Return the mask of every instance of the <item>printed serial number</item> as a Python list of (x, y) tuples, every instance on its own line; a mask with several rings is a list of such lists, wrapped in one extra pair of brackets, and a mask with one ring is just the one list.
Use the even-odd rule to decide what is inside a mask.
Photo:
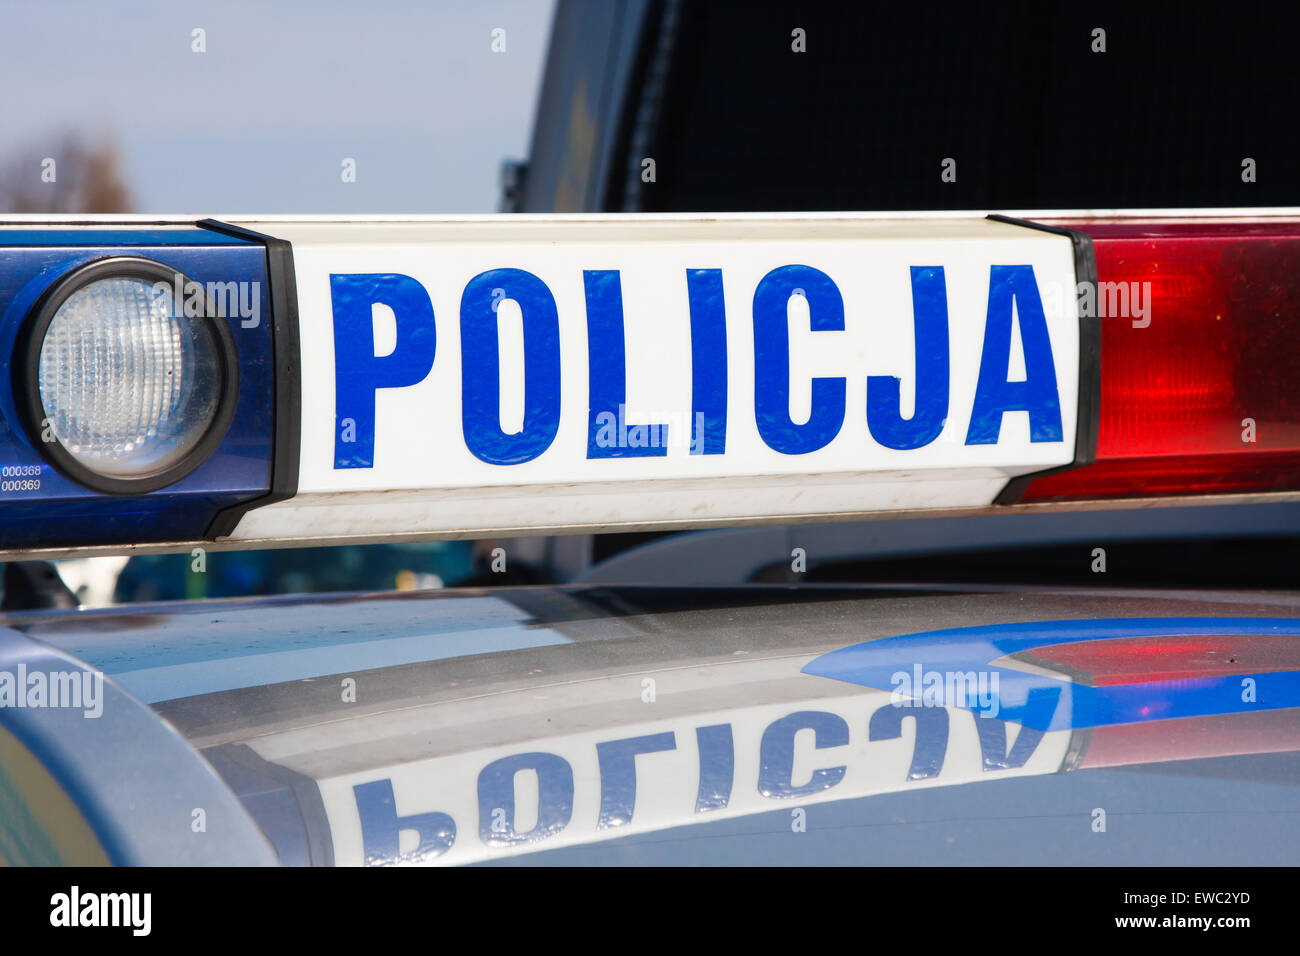
[(36, 477), (41, 474), (41, 465), (8, 465), (6, 466), (0, 466), (0, 477), (9, 478)]

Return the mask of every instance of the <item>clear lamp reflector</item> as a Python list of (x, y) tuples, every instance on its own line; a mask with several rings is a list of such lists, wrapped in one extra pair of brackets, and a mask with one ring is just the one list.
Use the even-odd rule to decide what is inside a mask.
[(217, 342), (206, 318), (176, 315), (171, 287), (150, 279), (121, 276), (92, 281), (72, 294), (57, 310), (45, 333), (39, 357), (38, 387), (47, 421), (42, 423), (76, 461), (96, 474), (127, 480), (156, 474), (176, 464), (199, 443), (215, 416), (221, 394), (222, 376)]

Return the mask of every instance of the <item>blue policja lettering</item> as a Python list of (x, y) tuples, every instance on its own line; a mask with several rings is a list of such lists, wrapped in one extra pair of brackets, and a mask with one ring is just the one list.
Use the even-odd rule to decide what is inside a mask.
[[(406, 387), (422, 381), (432, 369), (436, 347), (436, 329), (433, 309), (426, 289), (412, 277), (395, 274), (331, 274), (330, 279), (335, 355), (335, 468), (371, 468), (374, 464), (375, 424), (375, 396), (377, 389)], [(377, 303), (389, 307), (396, 318), (396, 347), (387, 356), (375, 357), (372, 309)]]
[(692, 423), (699, 423), (699, 434), (692, 433), (690, 444), (691, 454), (717, 455), (725, 453), (727, 418), (727, 346), (722, 274), (720, 269), (687, 269), (687, 281), (691, 328), (692, 370)]
[[(520, 269), (505, 268), (483, 272), (469, 281), (462, 296), (460, 312), (462, 360), (462, 418), (466, 445), (477, 458), (492, 464), (517, 464), (535, 459), (550, 446), (558, 430), (560, 414), (561, 378), (558, 316), (555, 301), (549, 289), (537, 276)], [(496, 308), (504, 298), (518, 303), (523, 318), (525, 407), (522, 432), (504, 434), (500, 426), (499, 336)]]
[[(998, 442), (1004, 414), (1009, 411), (1028, 411), (1031, 442), (1058, 442), (1063, 440), (1060, 405), (1052, 351), (1041, 299), (1032, 268), (1028, 265), (1003, 266), (994, 264), (991, 269), (985, 334), (976, 391), (966, 444), (994, 444)], [(1025, 362), (1026, 380), (1017, 382), (1008, 381), (1014, 303)]]
[(702, 813), (728, 807), (734, 780), (734, 744), (731, 724), (720, 724), (700, 727), (696, 730), (700, 773), (695, 813)]
[(902, 450), (919, 448), (929, 444), (941, 433), (947, 418), (949, 403), (950, 354), (945, 277), (943, 267), (914, 267), (910, 269), (913, 297), (916, 376), (914, 410), (911, 418), (903, 419), (900, 407), (900, 379), (890, 376), (869, 376), (867, 386), (867, 423), (873, 438), (886, 447)]
[(1044, 735), (1037, 727), (1050, 725), (1061, 695), (1058, 688), (1035, 688), (1028, 691), (1025, 707), (1026, 723), (1019, 728), (1014, 742), (1008, 751), (1007, 742), (1007, 723), (996, 719), (981, 719), (979, 715), (974, 715), (981, 751), (984, 771), (1012, 769), (1023, 767), (1036, 750)]
[[(479, 827), (480, 840), (486, 845), (494, 847), (513, 846), (541, 841), (559, 832), (569, 823), (573, 813), (574, 778), (569, 762), (555, 754), (543, 752), (529, 752), (498, 759), (482, 769), (478, 779)], [(538, 782), (538, 804), (535, 827), (522, 833), (516, 831), (515, 780), (517, 774), (525, 771), (535, 772)]]
[(618, 270), (585, 270), (584, 277), (588, 334), (589, 378), (589, 405), (588, 458), (658, 457), (667, 455), (668, 429), (667, 424), (641, 424), (627, 427), (628, 435), (618, 434), (616, 441), (602, 441), (600, 436), (609, 434), (612, 421), (622, 425), (626, 400), (626, 371), (624, 325), (620, 276)]
[(941, 773), (947, 749), (949, 734), (949, 720), (947, 710), (942, 707), (925, 707), (906, 710), (890, 703), (874, 711), (869, 721), (868, 740), (873, 741), (898, 739), (902, 732), (902, 721), (906, 718), (915, 719), (915, 742), (907, 779), (916, 780), (937, 777)]
[(805, 424), (796, 424), (790, 417), (790, 367), (788, 305), (798, 289), (807, 300), (812, 331), (843, 331), (845, 327), (844, 304), (839, 290), (825, 273), (806, 265), (786, 265), (770, 271), (758, 284), (753, 301), (753, 327), (755, 358), (755, 412), (758, 429), (765, 443), (775, 451), (791, 455), (808, 453), (824, 447), (838, 435), (845, 415), (846, 383), (844, 378), (817, 377), (811, 380), (811, 415)]
[(635, 762), (636, 755), (676, 750), (675, 734), (670, 731), (656, 734), (599, 743), (597, 749), (601, 783), (601, 798), (598, 828), (603, 829), (628, 825), (633, 819), (637, 782)]
[[(535, 751), (499, 759), (485, 766), (478, 776), (479, 829), (481, 842), (490, 847), (509, 847), (539, 842), (563, 830), (572, 818), (575, 780), (570, 764), (559, 755)], [(390, 780), (354, 786), (367, 865), (420, 862), (435, 858), (450, 849), (456, 838), (456, 826), (448, 814), (435, 812), (397, 816)], [(770, 723), (760, 742), (758, 790), (767, 797), (794, 798), (815, 794), (839, 784), (847, 772), (845, 765), (814, 769), (808, 782), (797, 787), (792, 782), (795, 737), (800, 730), (813, 730), (815, 750), (834, 748), (849, 744), (849, 724), (836, 713), (802, 710)], [(676, 750), (675, 733), (667, 732), (597, 743), (601, 790), (599, 830), (631, 824), (635, 811), (638, 756)], [(941, 774), (949, 740), (949, 711), (942, 707), (906, 709), (888, 703), (873, 712), (868, 723), (869, 742), (899, 739), (905, 718), (915, 721), (914, 747), (907, 780), (933, 779)], [(734, 780), (734, 736), (730, 723), (696, 727), (700, 771), (695, 813), (703, 813), (728, 807)], [(1030, 726), (1020, 726), (1008, 752), (1007, 725), (998, 719), (983, 719), (972, 713), (986, 771), (1022, 768), (1040, 744), (1044, 733)], [(522, 833), (516, 829), (515, 781), (520, 772), (536, 773), (539, 795), (535, 827)], [(1045, 722), (1057, 705), (1058, 692), (1031, 690), (1028, 707), (1036, 712), (1035, 722)], [(399, 853), (402, 831), (414, 831), (419, 838), (416, 850)]]
[(842, 780), (847, 769), (844, 765), (814, 770), (807, 784), (796, 786), (792, 782), (795, 736), (800, 729), (814, 730), (815, 749), (823, 749), (844, 746), (849, 742), (848, 724), (836, 714), (818, 711), (800, 711), (776, 720), (765, 729), (760, 743), (760, 765), (758, 789), (766, 797), (793, 798), (816, 793), (834, 786)]
[[(454, 844), (457, 827), (446, 813), (434, 812), (397, 816), (393, 787), (389, 779), (353, 786), (361, 826), (365, 865), (384, 865), (425, 862), (443, 854)], [(413, 830), (418, 836), (417, 849), (405, 853), (400, 853), (400, 833)]]
[[(558, 315), (554, 297), (540, 278), (521, 269), (502, 268), (482, 272), (467, 283), (461, 300), (462, 418), (467, 449), (485, 463), (508, 465), (531, 461), (551, 447), (560, 424), (562, 382)], [(335, 468), (374, 467), (376, 391), (419, 384), (432, 370), (436, 348), (435, 319), (428, 293), (414, 278), (396, 274), (331, 274), (335, 349)], [(1064, 440), (1051, 340), (1032, 266), (995, 265), (991, 267), (986, 327), (966, 444), (996, 444), (1006, 411), (1027, 411), (1033, 443)], [(811, 411), (807, 422), (795, 424), (790, 415), (789, 303), (796, 294), (806, 298), (812, 332), (845, 330), (843, 297), (828, 275), (810, 266), (793, 264), (773, 269), (758, 283), (753, 300), (756, 426), (764, 443), (779, 453), (798, 456), (823, 448), (838, 436), (845, 417), (846, 381), (843, 377), (815, 377), (810, 381)], [(901, 379), (882, 375), (868, 376), (866, 418), (870, 434), (883, 446), (905, 451), (926, 446), (944, 430), (950, 403), (950, 356), (945, 272), (939, 265), (911, 267), (916, 365), (914, 411), (909, 419), (901, 416)], [(647, 440), (599, 441), (599, 436), (625, 421), (626, 362), (620, 273), (616, 270), (584, 270), (590, 378), (588, 458), (665, 456), (668, 448), (666, 423), (631, 426)], [(726, 449), (728, 357), (721, 269), (689, 269), (686, 274), (691, 331), (693, 454), (723, 454)], [(518, 434), (501, 430), (498, 305), (507, 298), (520, 306), (524, 329), (524, 422)], [(373, 306), (388, 305), (396, 319), (396, 344), (390, 355), (374, 356)], [(1008, 381), (1012, 327), (1018, 325), (1027, 370), (1025, 381)]]

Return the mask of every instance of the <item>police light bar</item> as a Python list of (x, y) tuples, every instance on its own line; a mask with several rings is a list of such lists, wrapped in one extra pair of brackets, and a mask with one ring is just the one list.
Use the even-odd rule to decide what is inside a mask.
[(1300, 339), (1292, 309), (1300, 295), (1300, 212), (1232, 216), (986, 217), (981, 214), (610, 216), (16, 222), (0, 226), (0, 553), (183, 548), (200, 542), (235, 547), (655, 528), (1092, 506), (1193, 494), (1218, 502), (1300, 490), (1300, 390), (1289, 387), (1286, 367)]

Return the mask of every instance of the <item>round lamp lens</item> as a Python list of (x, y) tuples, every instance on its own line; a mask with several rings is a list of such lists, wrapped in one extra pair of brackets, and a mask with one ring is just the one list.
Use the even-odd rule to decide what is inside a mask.
[(217, 414), (223, 383), (221, 352), (207, 318), (177, 315), (170, 287), (148, 278), (117, 276), (91, 281), (71, 294), (50, 319), (40, 349), (36, 380), (48, 427), (63, 449), (85, 468), (108, 478), (131, 479), (160, 473), (181, 460), (201, 441)]

